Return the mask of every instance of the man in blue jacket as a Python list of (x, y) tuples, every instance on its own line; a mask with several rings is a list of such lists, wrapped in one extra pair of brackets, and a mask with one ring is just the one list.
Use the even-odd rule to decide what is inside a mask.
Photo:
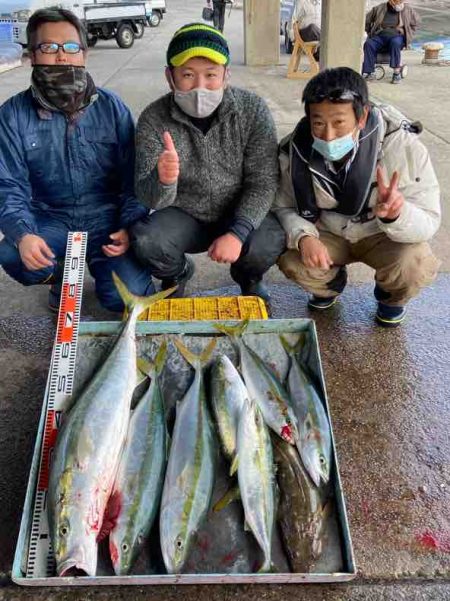
[(24, 285), (50, 284), (49, 308), (58, 310), (63, 267), (68, 231), (88, 231), (87, 264), (95, 282), (98, 299), (106, 309), (121, 312), (123, 305), (111, 278), (111, 272), (115, 270), (134, 294), (147, 295), (154, 292), (150, 269), (137, 263), (129, 244), (127, 228), (149, 212), (135, 199), (133, 183), (134, 167), (134, 124), (129, 110), (118, 97), (108, 91), (97, 88), (85, 67), (86, 33), (82, 24), (72, 12), (62, 9), (44, 9), (34, 13), (29, 22), (27, 32), (33, 68), (31, 87), (8, 100), (0, 109), (0, 229), (4, 235), (0, 248), (0, 264), (11, 277)]

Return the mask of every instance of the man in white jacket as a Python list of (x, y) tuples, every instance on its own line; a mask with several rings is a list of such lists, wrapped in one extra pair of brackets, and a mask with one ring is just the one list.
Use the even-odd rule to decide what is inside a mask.
[(311, 310), (325, 310), (332, 306), (346, 285), (347, 277), (346, 264), (362, 262), (375, 269), (375, 297), (378, 302), (376, 321), (380, 326), (395, 327), (404, 320), (407, 302), (434, 280), (440, 263), (433, 255), (428, 242), (439, 228), (441, 215), (439, 185), (427, 150), (419, 140), (420, 124), (410, 122), (393, 107), (369, 104), (367, 84), (361, 75), (346, 67), (324, 70), (309, 82), (303, 93), (306, 115), (280, 145), (281, 182), (278, 191), (275, 210), (287, 234), (288, 251), (280, 257), (278, 264), (283, 273), (312, 295), (308, 304)]

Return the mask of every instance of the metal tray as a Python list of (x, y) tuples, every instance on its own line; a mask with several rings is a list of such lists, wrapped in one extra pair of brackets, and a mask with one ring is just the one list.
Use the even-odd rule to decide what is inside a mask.
[[(115, 576), (107, 562), (99, 556), (99, 574), (94, 577), (65, 577), (47, 576), (28, 578), (26, 572), (30, 533), (46, 412), (46, 405), (44, 401), (35, 447), (12, 573), (13, 581), (20, 585), (37, 586), (141, 585), (145, 584), (290, 583), (339, 582), (351, 580), (357, 575), (332, 431), (333, 466), (331, 482), (333, 509), (328, 521), (325, 550), (311, 573), (293, 573), (289, 570), (276, 527), (274, 532), (273, 557), (277, 572), (262, 574), (253, 573), (256, 558), (262, 557), (251, 534), (244, 532), (242, 507), (237, 502), (218, 513), (210, 511), (193, 547), (186, 567), (187, 573), (176, 575), (164, 574), (163, 565), (157, 551), (159, 544), (154, 532), (156, 544), (149, 543), (130, 576)], [(249, 345), (285, 379), (288, 367), (288, 359), (279, 340), (279, 334), (283, 334), (294, 343), (298, 334), (306, 330), (310, 344), (308, 366), (317, 379), (331, 424), (330, 416), (314, 321), (309, 319), (284, 319), (280, 320), (256, 320), (249, 323), (245, 336)], [(183, 335), (185, 343), (195, 352), (199, 352), (213, 336), (219, 338), (215, 352), (226, 352), (232, 360), (236, 360), (236, 352), (229, 338), (217, 332), (213, 321), (166, 322), (137, 322), (138, 352), (153, 358), (162, 335), (170, 340), (175, 336)], [(120, 322), (82, 322), (80, 326), (73, 398), (89, 379), (120, 327)], [(169, 342), (169, 356), (163, 375), (163, 386), (169, 423), (176, 400), (181, 398), (192, 380), (193, 371), (175, 349), (173, 342)], [(225, 461), (220, 457), (213, 498), (213, 502), (220, 498), (229, 486)], [(228, 321), (220, 323), (232, 325), (238, 322)]]

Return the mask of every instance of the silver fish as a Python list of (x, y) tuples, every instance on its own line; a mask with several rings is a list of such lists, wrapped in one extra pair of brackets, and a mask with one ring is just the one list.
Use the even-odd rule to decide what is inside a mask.
[(216, 343), (214, 339), (199, 356), (194, 355), (178, 341), (174, 342), (184, 358), (195, 368), (194, 380), (181, 402), (177, 404), (176, 417), (162, 497), (160, 516), (160, 539), (163, 558), (168, 573), (181, 573), (188, 555), (192, 540), (208, 511), (213, 489), (215, 465), (215, 450), (213, 428), (208, 414), (202, 368), (208, 362)]
[(254, 401), (246, 401), (242, 412), (238, 430), (237, 453), (235, 461), (237, 465), (239, 489), (244, 509), (246, 523), (250, 528), (264, 554), (264, 562), (259, 571), (264, 572), (270, 571), (272, 567), (271, 550), (275, 511), (274, 471), (272, 446), (269, 432), (260, 410)]
[(240, 353), (240, 369), (251, 400), (255, 401), (261, 410), (266, 424), (282, 438), (293, 445), (298, 438), (297, 421), (290, 405), (290, 399), (282, 384), (273, 372), (267, 367), (263, 361), (242, 339), (242, 335), (248, 324), (248, 320), (234, 327), (224, 326), (220, 324), (215, 327), (232, 338), (238, 346)]
[(113, 273), (114, 281), (129, 311), (129, 316), (106, 359), (91, 380), (69, 413), (58, 435), (50, 476), (48, 496), (50, 534), (56, 561), (57, 574), (61, 576), (78, 575), (95, 576), (97, 564), (97, 540), (101, 532), (106, 504), (111, 492), (126, 434), (129, 420), (131, 399), (136, 382), (136, 350), (135, 327), (138, 316), (145, 308), (172, 293), (167, 291), (145, 298), (132, 295), (118, 277)]
[(214, 363), (211, 372), (211, 401), (221, 440), (223, 453), (231, 463), (236, 453), (236, 443), (239, 419), (245, 400), (249, 400), (249, 395), (239, 373), (229, 358), (225, 355), (221, 355)]
[(331, 453), (331, 434), (329, 422), (322, 402), (311, 380), (299, 361), (298, 356), (299, 347), (303, 344), (303, 336), (296, 345), (292, 346), (281, 336), (280, 338), (285, 349), (291, 359), (291, 364), (288, 376), (288, 388), (292, 406), (298, 421), (299, 438), (297, 442), (297, 446), (305, 468), (315, 484), (319, 486), (321, 479), (325, 484), (329, 481), (332, 458)]
[(161, 496), (167, 459), (167, 450), (168, 438), (166, 430), (164, 403), (159, 377), (165, 361), (168, 345), (163, 341), (157, 354), (154, 365), (139, 359), (138, 364), (141, 371), (151, 377), (151, 384), (133, 412), (130, 420), (126, 442), (120, 463), (112, 494), (112, 506), (118, 508), (115, 525), (109, 537), (109, 546), (111, 559), (116, 575), (123, 575), (129, 573), (148, 536), (158, 509)]

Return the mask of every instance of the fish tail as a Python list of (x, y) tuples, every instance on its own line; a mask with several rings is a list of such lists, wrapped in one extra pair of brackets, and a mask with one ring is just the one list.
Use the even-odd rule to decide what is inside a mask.
[(307, 336), (306, 335), (306, 331), (301, 332), (297, 341), (294, 345), (290, 344), (283, 335), (280, 335), (280, 340), (284, 348), (288, 355), (295, 355), (299, 354), (304, 347), (306, 343)]
[(183, 344), (178, 340), (173, 341), (181, 354), (190, 365), (195, 369), (199, 369), (208, 362), (212, 354), (217, 342), (214, 338), (203, 351), (198, 355), (195, 354), (191, 351)]
[(136, 295), (130, 292), (124, 283), (115, 272), (112, 272), (112, 279), (123, 302), (128, 312), (134, 310), (140, 315), (144, 310), (148, 308), (153, 304), (170, 296), (176, 289), (175, 287), (165, 290), (150, 296), (145, 296), (145, 297)]
[(275, 567), (270, 557), (270, 556), (266, 557), (265, 556), (264, 562), (260, 568), (258, 569), (257, 573), (275, 573), (279, 571), (275, 568)]
[(234, 339), (239, 338), (243, 335), (249, 323), (249, 318), (241, 322), (235, 326), (226, 326), (223, 324), (215, 324), (214, 327), (219, 331), (225, 334)]
[(213, 512), (218, 512), (224, 509), (230, 504), (235, 501), (240, 499), (241, 495), (240, 494), (240, 490), (238, 485), (231, 487), (224, 495), (222, 498), (217, 501), (213, 507)]
[(144, 374), (149, 377), (153, 377), (155, 374), (159, 374), (162, 370), (164, 366), (167, 353), (167, 342), (163, 341), (159, 348), (155, 358), (153, 362), (140, 358), (137, 359), (137, 365), (139, 370)]

